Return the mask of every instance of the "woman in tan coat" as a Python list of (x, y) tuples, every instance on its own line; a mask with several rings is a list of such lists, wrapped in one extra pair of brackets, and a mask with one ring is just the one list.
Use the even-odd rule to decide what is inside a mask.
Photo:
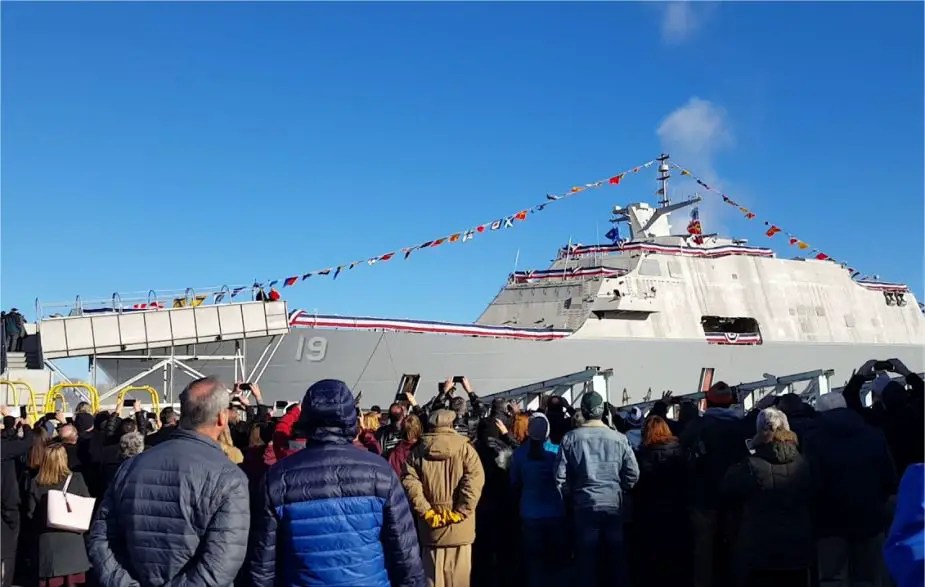
[(471, 570), (471, 548), (476, 536), (475, 511), (484, 483), (484, 472), (477, 453), (467, 439), (454, 431), (453, 426), (456, 414), (448, 410), (438, 410), (430, 416), (431, 432), (424, 434), (406, 462), (405, 474), (402, 481), (417, 519), (419, 540), (422, 548), (422, 556), (428, 587), (469, 587)]

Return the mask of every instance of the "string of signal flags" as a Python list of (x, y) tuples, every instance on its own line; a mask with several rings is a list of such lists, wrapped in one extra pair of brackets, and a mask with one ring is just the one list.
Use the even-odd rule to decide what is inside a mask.
[[(829, 261), (839, 264), (844, 264), (853, 279), (860, 277), (860, 272), (819, 249), (813, 247), (805, 241), (795, 235), (768, 221), (762, 221), (767, 228), (765, 234), (768, 238), (772, 238), (779, 233), (787, 237), (789, 246), (793, 246), (802, 251), (808, 251), (808, 255), (818, 260)], [(753, 211), (737, 202), (722, 191), (710, 185), (688, 169), (676, 163), (670, 163), (671, 167), (679, 171), (681, 176), (691, 177), (703, 189), (721, 197), (723, 202), (738, 209), (746, 220), (753, 220), (758, 217)]]
[(245, 291), (249, 291), (251, 287), (264, 287), (273, 288), (280, 284), (284, 287), (290, 287), (314, 277), (331, 276), (334, 280), (341, 274), (364, 264), (370, 266), (400, 258), (407, 259), (415, 252), (456, 243), (465, 243), (480, 235), (492, 234), (497, 231), (510, 229), (527, 220), (531, 214), (542, 212), (549, 206), (574, 197), (584, 192), (610, 186), (618, 186), (627, 177), (649, 168), (656, 163), (656, 158), (644, 163), (596, 181), (571, 187), (568, 191), (556, 194), (547, 194), (544, 201), (535, 205), (472, 227), (456, 231), (447, 235), (418, 244), (407, 246), (362, 260), (358, 260), (343, 264), (271, 280), (264, 283), (257, 282), (250, 286), (239, 286), (231, 289), (230, 293), (232, 298)]
[[(634, 175), (656, 163), (659, 159), (654, 159), (596, 181), (574, 186), (564, 192), (546, 195), (545, 200), (538, 204), (469, 228), (464, 229), (418, 244), (410, 245), (362, 260), (356, 260), (351, 262), (261, 282), (256, 282), (249, 286), (237, 286), (228, 290), (231, 298), (255, 288), (291, 287), (314, 277), (330, 277), (335, 280), (341, 273), (348, 272), (364, 264), (369, 266), (390, 261), (399, 257), (409, 259), (413, 253), (446, 245), (468, 242), (477, 236), (491, 234), (497, 231), (510, 229), (527, 220), (530, 215), (544, 211), (548, 206), (577, 196), (588, 191), (610, 186), (619, 186), (626, 177)], [(720, 190), (712, 186), (688, 169), (672, 162), (670, 166), (679, 171), (681, 176), (689, 176), (703, 189), (721, 197), (726, 204), (738, 208), (747, 220), (754, 220), (758, 216), (748, 208), (740, 204)], [(770, 239), (779, 233), (788, 237), (790, 246), (795, 246), (801, 250), (808, 250), (810, 255), (819, 260), (825, 260), (842, 263), (821, 250), (812, 247), (806, 242), (776, 225), (766, 221), (764, 225), (768, 227), (765, 233)], [(860, 274), (854, 268), (847, 267), (853, 278)], [(213, 295), (224, 297), (225, 293), (217, 293)]]

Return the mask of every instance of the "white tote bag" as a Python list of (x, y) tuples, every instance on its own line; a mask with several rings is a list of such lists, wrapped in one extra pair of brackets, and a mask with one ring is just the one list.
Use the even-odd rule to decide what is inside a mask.
[(52, 528), (77, 532), (85, 532), (90, 528), (95, 499), (90, 497), (84, 497), (66, 493), (73, 476), (69, 475), (62, 490), (50, 490), (47, 495), (47, 526)]

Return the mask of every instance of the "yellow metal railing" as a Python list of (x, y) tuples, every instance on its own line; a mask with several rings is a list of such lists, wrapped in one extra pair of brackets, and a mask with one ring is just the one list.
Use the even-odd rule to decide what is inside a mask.
[[(23, 386), (28, 393), (28, 399), (26, 404), (28, 419), (30, 424), (38, 419), (39, 415), (35, 399), (35, 393), (30, 384), (24, 381), (20, 381), (0, 380), (0, 385), (5, 385), (12, 389), (13, 393), (13, 404), (19, 406), (20, 404), (20, 394), (17, 386)], [(4, 399), (9, 396), (7, 390), (7, 395)]]
[(117, 410), (121, 410), (125, 397), (129, 392), (144, 391), (150, 395), (151, 400), (152, 412), (158, 414), (160, 410), (159, 403), (159, 396), (156, 390), (150, 386), (129, 386), (122, 389), (118, 394), (116, 404)]
[(97, 391), (93, 386), (82, 383), (62, 383), (54, 386), (50, 389), (45, 399), (44, 413), (57, 412), (56, 408), (57, 400), (60, 399), (62, 403), (62, 411), (67, 411), (67, 403), (64, 397), (63, 389), (82, 389), (86, 391), (90, 399), (91, 413), (96, 413), (99, 409), (99, 396)]

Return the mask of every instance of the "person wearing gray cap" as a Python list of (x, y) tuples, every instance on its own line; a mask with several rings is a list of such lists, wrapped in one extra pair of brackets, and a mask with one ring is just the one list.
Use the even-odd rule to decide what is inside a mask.
[[(639, 479), (638, 463), (626, 436), (608, 427), (601, 421), (604, 411), (604, 400), (594, 391), (583, 394), (580, 405), (584, 423), (564, 436), (558, 453), (556, 471), (556, 484), (563, 499), (574, 511), (574, 544), (578, 585), (598, 585), (604, 576), (617, 585), (628, 584), (623, 531), (623, 494), (630, 491)], [(603, 560), (597, 555), (604, 551), (609, 555)]]

